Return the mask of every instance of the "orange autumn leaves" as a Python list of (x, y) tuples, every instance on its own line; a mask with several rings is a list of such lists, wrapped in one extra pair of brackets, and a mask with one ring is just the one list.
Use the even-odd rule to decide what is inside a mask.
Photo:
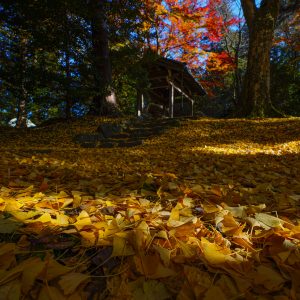
[(216, 51), (216, 46), (232, 25), (236, 25), (241, 21), (233, 16), (225, 16), (220, 13), (220, 7), (223, 3), (219, 0), (215, 1), (202, 1), (196, 0), (180, 1), (172, 0), (160, 1), (145, 1), (144, 9), (142, 14), (144, 19), (143, 26), (143, 30), (148, 37), (147, 42), (149, 46), (160, 54), (164, 56), (170, 55), (187, 64), (191, 70), (199, 70), (199, 68), (206, 68), (210, 72), (219, 74), (223, 74), (233, 69), (236, 62), (232, 55), (226, 51)]

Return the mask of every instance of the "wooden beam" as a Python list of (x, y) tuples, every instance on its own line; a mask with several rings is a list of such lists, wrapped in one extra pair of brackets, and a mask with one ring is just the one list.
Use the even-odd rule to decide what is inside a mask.
[(166, 80), (167, 76), (168, 75), (160, 75), (162, 76), (157, 76), (149, 77), (149, 81), (154, 80), (159, 80), (163, 79)]
[(170, 80), (168, 80), (171, 86), (172, 86), (178, 91), (185, 97), (191, 101), (193, 104), (194, 100), (190, 97), (183, 91), (178, 87)]
[(168, 88), (170, 86), (168, 85), (163, 85), (161, 86), (156, 86), (150, 87), (151, 90), (156, 89), (164, 88)]

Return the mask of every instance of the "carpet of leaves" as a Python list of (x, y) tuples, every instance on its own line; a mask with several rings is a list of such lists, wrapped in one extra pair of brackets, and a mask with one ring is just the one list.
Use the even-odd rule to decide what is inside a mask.
[(82, 149), (71, 141), (77, 133), (94, 131), (103, 119), (88, 118), (67, 123), (56, 123), (43, 128), (21, 130), (0, 128), (0, 295), (1, 299), (77, 300), (82, 299), (253, 299), (300, 299), (300, 119), (238, 120), (201, 119), (184, 121), (181, 127), (168, 130), (165, 134), (148, 140), (142, 146), (130, 148)]

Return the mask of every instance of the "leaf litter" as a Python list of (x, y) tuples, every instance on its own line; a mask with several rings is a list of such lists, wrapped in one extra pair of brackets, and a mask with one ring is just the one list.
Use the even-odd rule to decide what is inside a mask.
[[(27, 130), (21, 135), (15, 129), (6, 133), (1, 140), (0, 199), (0, 294), (3, 299), (162, 299), (260, 299), (300, 299), (300, 257), (299, 248), (300, 232), (299, 211), (300, 189), (300, 120), (295, 118), (284, 120), (220, 120), (204, 119), (184, 121), (181, 127), (170, 130), (163, 135), (146, 141), (143, 146), (125, 149), (81, 149), (72, 142), (72, 136), (79, 132), (95, 129), (104, 119), (90, 119), (44, 129)], [(49, 149), (44, 152), (35, 151), (38, 149)]]

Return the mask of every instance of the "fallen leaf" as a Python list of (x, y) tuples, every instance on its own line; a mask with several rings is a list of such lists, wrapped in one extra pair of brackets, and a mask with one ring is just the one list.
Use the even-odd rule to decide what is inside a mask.
[(85, 274), (79, 273), (68, 273), (70, 274), (63, 275), (59, 281), (59, 284), (62, 289), (64, 293), (64, 295), (68, 295), (74, 293), (77, 288), (81, 285), (85, 284), (89, 281), (90, 277), (90, 276)]

